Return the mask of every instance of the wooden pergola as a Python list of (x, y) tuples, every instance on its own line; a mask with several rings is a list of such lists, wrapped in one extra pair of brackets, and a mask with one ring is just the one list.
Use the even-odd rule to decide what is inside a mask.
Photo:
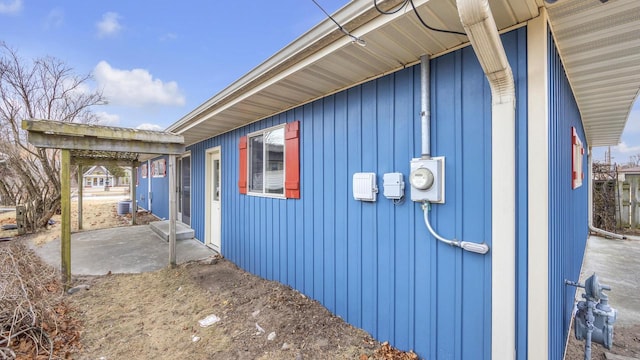
[(71, 182), (70, 165), (78, 165), (79, 186), (78, 201), (78, 228), (82, 229), (82, 166), (104, 165), (131, 166), (132, 172), (132, 224), (135, 224), (136, 209), (135, 204), (136, 199), (135, 186), (137, 174), (133, 169), (141, 163), (141, 158), (162, 155), (169, 155), (168, 173), (169, 177), (169, 244), (170, 248), (169, 265), (176, 266), (176, 230), (177, 208), (176, 156), (185, 153), (184, 137), (173, 133), (104, 126), (70, 123), (48, 120), (31, 119), (22, 121), (22, 128), (28, 132), (28, 142), (37, 147), (57, 149), (61, 149), (61, 172), (60, 176), (61, 186), (61, 258), (62, 282), (67, 290), (71, 283)]

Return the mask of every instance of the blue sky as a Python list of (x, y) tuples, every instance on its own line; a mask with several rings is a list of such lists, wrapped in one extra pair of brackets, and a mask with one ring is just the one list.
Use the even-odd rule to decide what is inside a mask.
[[(202, 1), (130, 0), (100, 1), (58, 0), (0, 0), (0, 39), (16, 50), (22, 58), (29, 59), (45, 56), (53, 56), (64, 61), (79, 74), (91, 73), (95, 77), (90, 87), (102, 89), (110, 104), (95, 109), (105, 125), (163, 129), (245, 74), (324, 19), (325, 15), (310, 0), (244, 1)], [(640, 155), (640, 102), (636, 102), (619, 145), (612, 148), (613, 162), (626, 163), (632, 155)], [(346, 0), (317, 0), (329, 13), (333, 13), (349, 1)], [(606, 148), (594, 148), (594, 160), (603, 160)]]
[[(611, 162), (619, 164), (626, 164), (630, 161), (630, 157), (640, 155), (640, 101), (637, 99), (631, 111), (619, 145), (611, 147)], [(605, 157), (605, 153), (609, 149), (606, 147), (593, 148), (593, 160), (604, 161)]]
[[(245, 1), (191, 1), (142, 0), (92, 1), (64, 0), (0, 0), (0, 40), (15, 50), (24, 60), (51, 55), (63, 61), (79, 74), (93, 74), (94, 81), (88, 86), (101, 89), (110, 104), (94, 108), (106, 125), (163, 129), (245, 74), (324, 19), (325, 15), (311, 0)], [(317, 0), (330, 14), (346, 4), (348, 0)]]

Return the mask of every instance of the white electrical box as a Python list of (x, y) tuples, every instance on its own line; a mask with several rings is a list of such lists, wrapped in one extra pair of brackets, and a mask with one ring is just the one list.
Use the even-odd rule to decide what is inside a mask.
[(383, 182), (384, 196), (389, 199), (396, 200), (402, 199), (404, 196), (404, 188), (403, 173), (387, 173), (383, 175)]
[(418, 158), (412, 159), (410, 166), (411, 171), (409, 179), (411, 186), (411, 200), (420, 202), (424, 201), (428, 201), (432, 203), (444, 203), (444, 177), (445, 161), (444, 157), (433, 157), (435, 158), (425, 159)]
[(378, 191), (376, 177), (376, 173), (355, 173), (353, 176), (353, 195), (356, 200), (367, 201), (375, 202), (377, 195)]

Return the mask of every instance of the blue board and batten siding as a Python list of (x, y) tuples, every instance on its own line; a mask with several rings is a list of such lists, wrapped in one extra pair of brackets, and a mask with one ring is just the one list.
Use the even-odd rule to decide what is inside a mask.
[[(413, 66), (191, 146), (193, 201), (192, 227), (200, 240), (205, 238), (205, 197), (195, 195), (205, 193), (206, 150), (220, 145), (222, 157), (222, 251), (225, 257), (252, 273), (287, 284), (314, 298), (345, 320), (402, 349), (413, 349), (422, 357), (433, 359), (489, 359), (491, 354), (491, 252), (486, 256), (470, 253), (437, 242), (427, 233), (419, 205), (409, 200), (397, 205), (382, 195), (382, 174), (390, 172), (403, 172), (409, 197), (409, 160), (420, 155), (420, 66)], [(491, 96), (489, 87), (472, 49), (468, 47), (433, 60), (431, 65), (432, 115), (432, 156), (446, 156), (446, 204), (433, 206), (432, 223), (443, 236), (491, 244)], [(301, 200), (288, 200), (242, 195), (238, 192), (239, 138), (251, 132), (300, 119)], [(503, 35), (504, 44), (517, 81), (518, 165), (518, 218), (526, 219), (526, 28), (521, 28)], [(376, 172), (380, 193), (376, 203), (354, 201), (352, 191), (352, 175), (357, 172)], [(518, 228), (519, 256), (526, 256), (526, 228)], [(518, 288), (518, 300), (526, 299), (526, 289)], [(525, 272), (517, 274), (520, 280), (527, 281)]]
[[(148, 171), (147, 178), (140, 177), (140, 169), (138, 169), (138, 184), (136, 190), (136, 195), (138, 206), (148, 210), (149, 204), (149, 198), (151, 201), (151, 209), (153, 214), (162, 219), (168, 219), (169, 215), (169, 206), (168, 193), (169, 195), (168, 175), (155, 177), (151, 176), (151, 165), (154, 160), (164, 159), (168, 170), (168, 156), (161, 156), (151, 160), (151, 161), (146, 162)], [(149, 184), (151, 188), (149, 192)]]
[[(580, 114), (563, 66), (552, 36), (548, 34), (549, 72), (549, 175), (549, 329), (549, 359), (562, 359), (569, 329), (576, 288), (564, 285), (564, 279), (578, 281), (588, 235), (588, 186), (585, 179), (582, 186), (572, 190), (572, 126), (576, 130), (585, 147), (588, 148)], [(586, 158), (582, 170), (586, 174), (588, 170)]]
[(168, 156), (163, 156), (152, 160), (164, 159), (167, 169), (167, 173), (165, 176), (153, 177), (150, 170), (149, 176), (151, 177), (151, 192), (150, 196), (153, 212), (154, 214), (162, 219), (169, 219), (169, 200), (168, 196), (169, 192), (168, 175), (168, 167), (169, 163)]

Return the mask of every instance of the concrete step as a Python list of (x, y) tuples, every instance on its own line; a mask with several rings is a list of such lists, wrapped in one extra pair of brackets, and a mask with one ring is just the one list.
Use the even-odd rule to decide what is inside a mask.
[[(163, 220), (149, 223), (149, 227), (159, 236), (163, 239), (168, 242), (169, 240), (169, 220)], [(180, 222), (176, 222), (176, 240), (194, 239), (195, 234), (194, 230), (188, 226)]]

